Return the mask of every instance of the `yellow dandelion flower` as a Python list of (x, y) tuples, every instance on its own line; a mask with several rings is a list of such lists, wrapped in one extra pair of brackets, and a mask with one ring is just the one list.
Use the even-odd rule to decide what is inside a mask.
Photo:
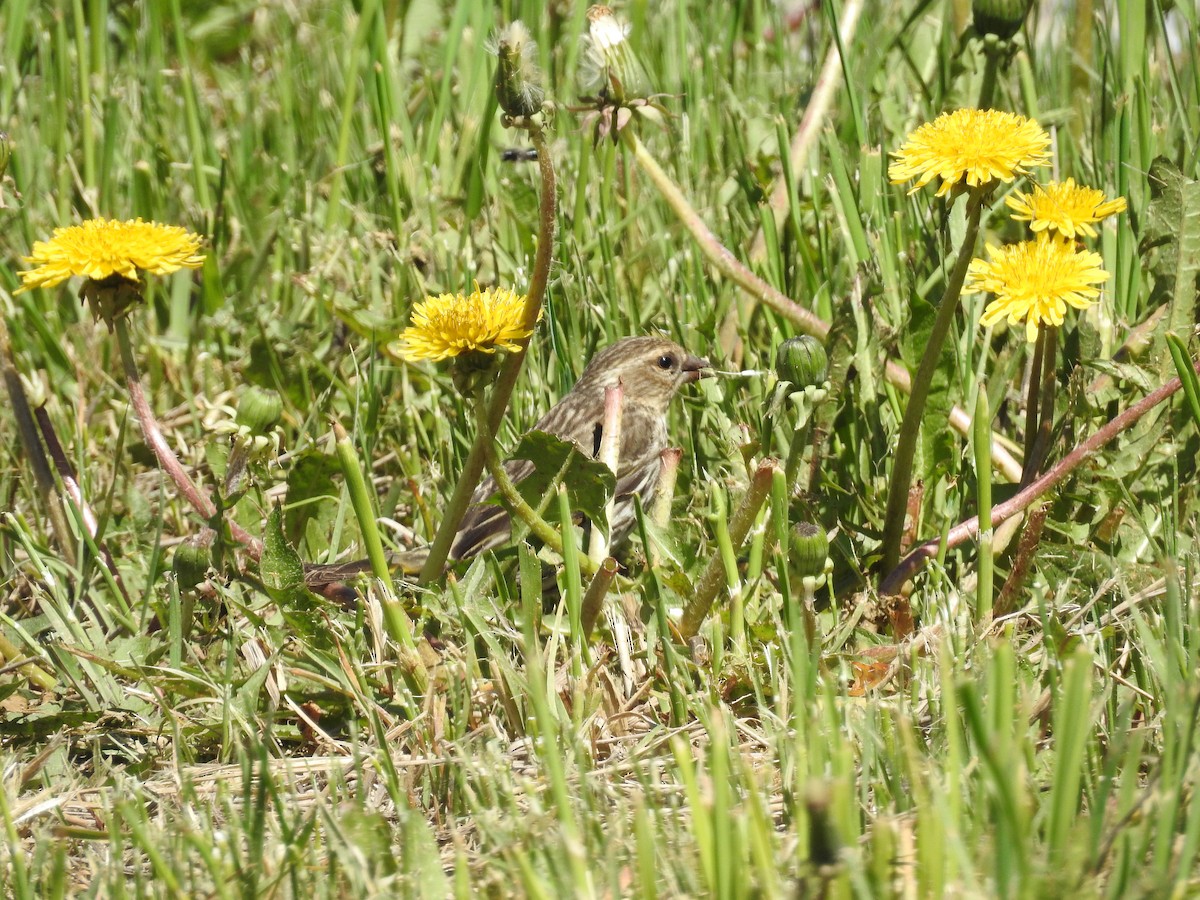
[(1005, 318), (1012, 324), (1025, 320), (1027, 341), (1035, 341), (1041, 322), (1061, 326), (1067, 305), (1084, 310), (1094, 302), (1100, 291), (1094, 286), (1108, 280), (1109, 274), (1102, 267), (1103, 261), (1097, 253), (1079, 249), (1071, 242), (1041, 234), (1036, 239), (999, 248), (987, 244), (990, 261), (975, 259), (970, 264), (963, 293), (989, 292), (995, 296), (985, 309), (980, 323), (988, 327)]
[(1077, 235), (1098, 236), (1092, 225), (1109, 216), (1126, 210), (1126, 201), (1122, 196), (1107, 201), (1102, 191), (1078, 185), (1069, 177), (1064, 183), (1052, 182), (1045, 186), (1037, 185), (1028, 194), (1017, 192), (1005, 200), (1014, 213), (1013, 219), (1031, 222), (1033, 232), (1056, 231), (1065, 238), (1074, 239)]
[(517, 352), (522, 348), (517, 342), (532, 335), (532, 329), (523, 325), (525, 297), (510, 289), (498, 288), (481, 291), (477, 285), (470, 296), (459, 294), (445, 294), (429, 296), (414, 307), (411, 323), (389, 347), (389, 351), (408, 362), (423, 360), (441, 361), (471, 351), (494, 353), (498, 348)]
[(1035, 121), (1016, 114), (993, 110), (960, 109), (942, 115), (912, 132), (900, 149), (890, 154), (896, 159), (887, 170), (892, 183), (902, 183), (916, 177), (913, 193), (937, 177), (942, 180), (936, 195), (942, 197), (962, 182), (974, 188), (998, 180), (1008, 183), (1031, 168), (1049, 164), (1050, 137)]
[(199, 251), (201, 238), (180, 227), (163, 225), (139, 219), (123, 221), (100, 219), (86, 220), (79, 225), (55, 229), (51, 240), (34, 242), (31, 254), (22, 259), (35, 268), (18, 273), (23, 283), (17, 293), (40, 287), (53, 287), (74, 276), (101, 281), (117, 276), (131, 282), (138, 282), (138, 270), (157, 275), (169, 274), (181, 268), (199, 268), (205, 256)]

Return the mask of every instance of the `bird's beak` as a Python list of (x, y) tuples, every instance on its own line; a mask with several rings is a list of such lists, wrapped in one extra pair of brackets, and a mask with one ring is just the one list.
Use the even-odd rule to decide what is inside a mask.
[(685, 382), (690, 383), (705, 377), (712, 376), (711, 365), (707, 358), (703, 358), (692, 355), (688, 355), (682, 363), (681, 369), (685, 374)]

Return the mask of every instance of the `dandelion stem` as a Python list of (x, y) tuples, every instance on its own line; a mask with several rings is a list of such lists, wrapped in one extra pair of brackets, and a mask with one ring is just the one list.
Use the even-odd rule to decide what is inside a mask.
[(988, 109), (992, 107), (1000, 62), (1002, 57), (1007, 56), (1007, 51), (999, 47), (985, 46), (985, 63), (982, 78), (977, 108), (982, 109)]
[[(729, 524), (728, 531), (730, 543), (735, 550), (742, 546), (765, 500), (770, 493), (775, 474), (779, 469), (776, 459), (766, 459), (760, 463), (740, 504)], [(678, 631), (684, 641), (696, 635), (711, 609), (721, 585), (725, 581), (726, 567), (720, 551), (710, 560), (696, 587), (692, 598), (683, 612)]]
[[(476, 403), (476, 420), (479, 433), (487, 436), (484, 448), (484, 458), (488, 472), (496, 482), (497, 491), (514, 515), (527, 525), (531, 533), (558, 554), (563, 553), (563, 538), (522, 496), (500, 460), (488, 422), (489, 405), (479, 396)], [(588, 575), (594, 574), (597, 568), (596, 562), (585, 556), (580, 556), (579, 567)]]
[[(488, 427), (478, 431), (419, 576), (422, 582), (432, 582), (441, 576), (459, 526), (482, 474), (489, 447), (494, 452), (494, 434), (502, 420), (523, 364), (530, 338), (519, 339), (520, 350), (507, 354), (491, 393), (486, 422)], [(556, 179), (548, 143), (541, 125), (536, 119), (521, 120), (521, 126), (526, 128), (537, 153), (541, 183), (538, 241), (533, 270), (524, 310), (524, 325), (531, 331), (538, 320), (546, 291), (553, 252), (556, 222)]]
[[(167, 443), (143, 390), (125, 317), (117, 316), (113, 324), (132, 406), (140, 424), (144, 439), (155, 455), (161, 467), (190, 505), (211, 525), (216, 525), (217, 510), (212, 502), (191, 479)], [(232, 521), (225, 520), (230, 532), (235, 539), (246, 546), (249, 553), (256, 558), (261, 557), (262, 543)]]
[(914, 462), (915, 453), (925, 407), (944, 344), (958, 308), (961, 291), (969, 264), (973, 256), (984, 199), (983, 190), (972, 190), (968, 200), (966, 232), (955, 264), (950, 274), (917, 372), (911, 383), (910, 397), (903, 417), (896, 447), (885, 515), (883, 538), (883, 572), (890, 572), (898, 562)]
[(1031, 380), (1029, 387), (1031, 397), (1035, 392), (1039, 393), (1037, 424), (1028, 453), (1025, 458), (1021, 485), (1025, 486), (1035, 478), (1041, 469), (1049, 453), (1054, 414), (1054, 403), (1057, 386), (1056, 368), (1058, 328), (1052, 325), (1045, 325), (1039, 332), (1039, 343), (1044, 338), (1044, 350), (1042, 358), (1040, 378), (1036, 381)]
[[(756, 275), (716, 238), (687, 199), (629, 127), (620, 132), (637, 162), (686, 228), (715, 269), (743, 290), (795, 324), (801, 332), (825, 339), (832, 327), (821, 318), (792, 300)], [(997, 436), (993, 434), (991, 452), (994, 463), (1010, 482), (1020, 480), (1021, 466)], [(912, 391), (912, 381), (906, 368), (894, 360), (888, 360), (885, 365), (885, 379), (904, 392)], [(950, 410), (949, 424), (962, 435), (970, 435), (971, 416), (957, 405)]]
[(602, 560), (583, 597), (581, 611), (581, 625), (584, 638), (590, 638), (603, 607), (604, 600), (618, 571), (618, 562), (614, 557), (608, 556)]
[(1046, 343), (1046, 329), (1039, 329), (1033, 351), (1026, 390), (1026, 404), (1023, 443), (1023, 460), (1022, 483), (1028, 483), (1032, 478), (1031, 462), (1039, 417), (1040, 391), (1041, 376)]
[[(991, 513), (991, 524), (993, 528), (1026, 508), (1057, 485), (1118, 435), (1129, 428), (1151, 409), (1168, 399), (1181, 388), (1181, 380), (1176, 378), (1157, 389), (1117, 416), (1076, 447), (1056, 465), (1008, 500), (994, 506)], [(942, 550), (950, 550), (977, 536), (980, 531), (980, 519), (976, 515), (949, 530), (943, 546), (941, 537), (927, 541), (916, 548), (887, 575), (880, 585), (880, 593), (885, 595), (898, 593), (906, 582)], [(1200, 371), (1200, 361), (1193, 364), (1195, 371)]]

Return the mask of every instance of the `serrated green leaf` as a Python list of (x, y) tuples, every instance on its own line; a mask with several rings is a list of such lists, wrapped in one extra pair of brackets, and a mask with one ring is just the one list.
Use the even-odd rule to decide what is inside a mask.
[(264, 535), (264, 548), (260, 563), (260, 577), (267, 593), (278, 606), (286, 621), (310, 641), (319, 641), (323, 633), (319, 617), (315, 615), (316, 599), (306, 588), (303, 563), (298, 554), (283, 534), (281, 508), (276, 504), (269, 514)]
[(531, 431), (523, 436), (512, 456), (516, 459), (528, 460), (535, 470), (518, 482), (518, 488), (523, 498), (536, 509), (564, 471), (562, 482), (566, 487), (572, 510), (583, 515), (602, 530), (607, 531), (606, 503), (615, 490), (615, 476), (606, 465), (581, 453), (575, 444), (545, 432)]
[[(1160, 324), (1161, 332), (1188, 333), (1196, 321), (1197, 294), (1200, 289), (1200, 182), (1186, 178), (1174, 164), (1164, 157), (1157, 157), (1150, 166), (1149, 176), (1151, 202), (1147, 211), (1145, 230), (1139, 249), (1144, 259), (1157, 251), (1148, 261), (1155, 279), (1149, 303), (1151, 307), (1166, 303), (1171, 308)], [(1164, 346), (1160, 359), (1160, 372), (1164, 375), (1170, 371), (1172, 364), (1170, 355)]]
[(1147, 393), (1155, 389), (1159, 384), (1158, 378), (1142, 367), (1128, 363), (1119, 363), (1108, 359), (1098, 358), (1089, 360), (1085, 363), (1088, 368), (1110, 376), (1119, 384), (1125, 382), (1132, 384)]

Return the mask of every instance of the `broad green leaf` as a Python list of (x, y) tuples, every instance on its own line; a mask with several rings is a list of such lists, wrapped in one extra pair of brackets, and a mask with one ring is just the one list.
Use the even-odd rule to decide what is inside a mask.
[[(1163, 333), (1187, 334), (1193, 328), (1196, 320), (1197, 293), (1200, 288), (1200, 182), (1185, 177), (1176, 166), (1164, 157), (1157, 157), (1151, 165), (1149, 175), (1151, 202), (1147, 211), (1145, 231), (1139, 248), (1155, 278), (1149, 304), (1151, 308), (1166, 303), (1170, 307), (1160, 326)], [(1160, 362), (1160, 373), (1171, 372), (1171, 357), (1164, 347)]]
[(534, 471), (518, 483), (519, 492), (531, 506), (537, 508), (564, 471), (561, 477), (566, 487), (572, 510), (583, 515), (603, 530), (607, 531), (606, 503), (615, 490), (615, 476), (606, 465), (581, 453), (575, 444), (545, 432), (532, 431), (523, 436), (512, 457), (516, 459), (528, 460), (534, 467)]
[(286, 539), (283, 533), (281, 508), (276, 504), (269, 514), (264, 535), (264, 547), (260, 565), (260, 576), (266, 592), (278, 606), (286, 622), (297, 630), (309, 641), (322, 643), (327, 637), (322, 630), (320, 618), (315, 614), (317, 604), (314, 596), (306, 588), (303, 563), (295, 549)]

